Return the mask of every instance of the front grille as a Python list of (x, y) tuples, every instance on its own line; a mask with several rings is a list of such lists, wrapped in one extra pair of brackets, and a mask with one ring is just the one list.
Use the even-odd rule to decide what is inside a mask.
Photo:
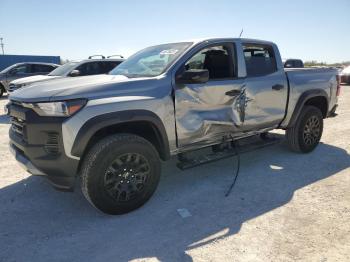
[[(10, 109), (10, 118), (11, 128), (21, 139), (26, 140), (26, 124), (25, 117), (23, 113), (11, 113), (11, 110), (14, 110), (12, 109)], [(20, 102), (14, 101), (10, 101), (10, 105), (12, 105), (16, 108), (18, 108), (14, 111), (18, 112), (18, 109), (23, 109), (23, 107)]]
[(15, 117), (11, 117), (11, 119), (10, 121), (12, 130), (20, 136), (22, 137), (20, 138), (24, 138), (25, 122), (24, 120)]
[(49, 133), (48, 136), (47, 141), (45, 145), (45, 149), (48, 153), (53, 154), (57, 154), (59, 151), (58, 142), (59, 144), (59, 135), (56, 133)]

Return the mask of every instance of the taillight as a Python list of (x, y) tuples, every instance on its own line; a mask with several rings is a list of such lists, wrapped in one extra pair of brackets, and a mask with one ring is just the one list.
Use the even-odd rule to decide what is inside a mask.
[(341, 79), (340, 75), (337, 75), (336, 77), (337, 83), (337, 87), (336, 96), (339, 96), (340, 94), (341, 87), (340, 82), (341, 84)]

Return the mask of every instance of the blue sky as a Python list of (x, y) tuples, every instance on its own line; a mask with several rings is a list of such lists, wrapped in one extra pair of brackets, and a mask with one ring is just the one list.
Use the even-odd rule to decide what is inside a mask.
[(282, 57), (286, 58), (290, 57), (330, 62), (350, 61), (350, 0), (316, 1), (301, 1), (297, 0), (289, 1), (280, 0), (272, 1), (249, 1), (233, 0), (197, 1), (183, 0), (173, 1), (149, 0), (145, 1), (127, 0), (123, 1), (111, 0), (90, 1), (86, 0), (66, 1), (68, 0), (44, 1), (25, 0), (19, 1), (0, 0), (0, 37), (4, 38), (6, 54), (17, 54), (58, 55), (66, 59), (81, 59), (93, 54), (123, 54), (127, 56), (149, 45), (205, 37), (237, 37), (243, 27), (243, 37), (255, 38), (273, 41), (279, 45)]

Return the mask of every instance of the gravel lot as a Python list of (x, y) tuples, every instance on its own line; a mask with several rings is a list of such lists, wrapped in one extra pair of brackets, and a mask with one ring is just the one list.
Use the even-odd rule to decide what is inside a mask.
[[(175, 159), (163, 165), (163, 174), (160, 185), (154, 196), (146, 205), (134, 212), (121, 216), (107, 216), (92, 208), (84, 198), (79, 190), (73, 193), (56, 192), (43, 178), (31, 176), (20, 168), (8, 150), (8, 118), (4, 116), (3, 107), (7, 102), (7, 97), (0, 99), (0, 247), (0, 261), (193, 261), (332, 261), (350, 261), (350, 113), (350, 86), (343, 86), (337, 118), (326, 119), (324, 134), (320, 146), (312, 153), (306, 155), (291, 153), (284, 143), (242, 155), (241, 172), (236, 185), (230, 196), (225, 199), (224, 195), (232, 180), (235, 160), (228, 159), (180, 172), (175, 166)], [(190, 217), (182, 218), (176, 210), (184, 207), (191, 213)]]

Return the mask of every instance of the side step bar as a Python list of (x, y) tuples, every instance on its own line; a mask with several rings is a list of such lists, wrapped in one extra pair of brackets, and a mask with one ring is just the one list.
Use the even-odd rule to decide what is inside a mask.
[(234, 156), (237, 154), (237, 150), (240, 153), (244, 153), (269, 146), (271, 146), (280, 143), (283, 139), (284, 135), (274, 135), (270, 134), (262, 138), (255, 136), (242, 139), (235, 143), (239, 144), (238, 148), (230, 148), (217, 152), (212, 152), (208, 154), (203, 155), (195, 156), (191, 158), (187, 157), (187, 156), (179, 158), (179, 162), (177, 163), (177, 167), (182, 170), (190, 169), (191, 168), (216, 161)]

